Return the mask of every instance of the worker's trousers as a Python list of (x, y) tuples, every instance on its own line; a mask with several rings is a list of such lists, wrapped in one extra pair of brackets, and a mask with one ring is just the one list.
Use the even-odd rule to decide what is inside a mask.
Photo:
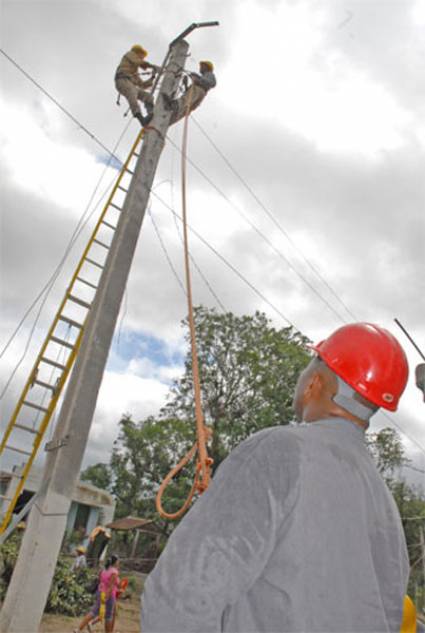
[(154, 103), (152, 95), (133, 83), (130, 79), (124, 78), (115, 79), (116, 90), (127, 99), (133, 116), (141, 112), (139, 104), (141, 100), (145, 105), (148, 113), (152, 112)]
[(190, 96), (190, 92), (192, 92), (192, 96), (190, 102), (190, 112), (196, 109), (201, 103), (205, 97), (207, 93), (205, 89), (195, 84), (192, 89), (187, 90), (177, 101), (177, 107), (171, 118), (170, 125), (178, 121), (185, 116)]

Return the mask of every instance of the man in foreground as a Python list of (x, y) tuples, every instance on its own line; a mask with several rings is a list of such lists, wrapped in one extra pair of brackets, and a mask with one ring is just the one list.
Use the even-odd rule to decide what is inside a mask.
[(172, 535), (163, 554), (146, 582), (142, 608), (142, 628), (143, 632), (301, 632), (344, 633), (399, 632), (409, 571), (408, 557), (401, 522), (394, 500), (380, 476), (366, 448), (364, 434), (371, 416), (381, 407), (394, 411), (407, 383), (408, 369), (405, 354), (396, 339), (387, 331), (375, 325), (359, 323), (342, 327), (312, 349), (317, 353), (298, 380), (294, 401), (297, 418), (306, 424), (295, 427), (275, 427), (258, 432), (238, 446), (220, 466), (210, 487), (197, 502)]

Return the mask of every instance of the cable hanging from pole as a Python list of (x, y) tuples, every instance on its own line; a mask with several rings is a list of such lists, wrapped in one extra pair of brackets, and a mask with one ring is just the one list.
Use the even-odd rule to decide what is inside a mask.
[[(186, 167), (188, 123), (193, 90), (193, 85), (188, 91), (183, 133), (181, 170), (182, 184), (182, 210), (185, 269), (188, 309), (188, 316), (191, 346), (192, 368), (195, 404), (196, 432), (196, 441), (192, 447), (180, 461), (169, 473), (160, 485), (156, 498), (156, 508), (161, 517), (168, 519), (178, 519), (189, 507), (195, 494), (204, 492), (209, 486), (213, 461), (208, 454), (207, 443), (212, 433), (211, 429), (205, 426), (202, 408), (198, 357), (197, 353), (196, 336), (192, 296), (188, 240), (187, 217), (186, 184)], [(166, 512), (162, 505), (162, 497), (167, 486), (183, 467), (191, 461), (198, 452), (194, 481), (187, 497), (180, 509), (173, 513)]]

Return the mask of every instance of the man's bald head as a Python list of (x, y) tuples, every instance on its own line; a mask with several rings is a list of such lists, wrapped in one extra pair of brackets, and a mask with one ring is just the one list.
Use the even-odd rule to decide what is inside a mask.
[(311, 422), (329, 417), (342, 417), (355, 422), (361, 426), (367, 429), (369, 418), (378, 408), (358, 394), (335, 374), (319, 357), (315, 357), (301, 374), (297, 383), (293, 403), (296, 416), (299, 421)]

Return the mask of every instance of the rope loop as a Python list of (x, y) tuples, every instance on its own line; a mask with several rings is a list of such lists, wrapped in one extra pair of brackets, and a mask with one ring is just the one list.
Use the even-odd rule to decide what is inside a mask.
[[(201, 390), (196, 342), (196, 337), (190, 273), (186, 202), (186, 169), (188, 121), (191, 109), (193, 93), (193, 83), (187, 92), (187, 100), (185, 104), (185, 116), (183, 134), (181, 171), (182, 181), (182, 212), (184, 243), (185, 270), (188, 306), (188, 316), (190, 335), (196, 423), (196, 442), (180, 461), (169, 473), (160, 485), (156, 498), (156, 508), (161, 517), (169, 519), (176, 519), (183, 515), (191, 504), (195, 493), (201, 494), (208, 488), (211, 477), (211, 468), (213, 461), (208, 455), (207, 444), (212, 435), (212, 431), (204, 423), (201, 400)], [(198, 455), (193, 484), (188, 496), (179, 510), (173, 513), (169, 513), (164, 510), (162, 504), (162, 497), (165, 489), (178, 472), (188, 463), (192, 460), (197, 451)]]

